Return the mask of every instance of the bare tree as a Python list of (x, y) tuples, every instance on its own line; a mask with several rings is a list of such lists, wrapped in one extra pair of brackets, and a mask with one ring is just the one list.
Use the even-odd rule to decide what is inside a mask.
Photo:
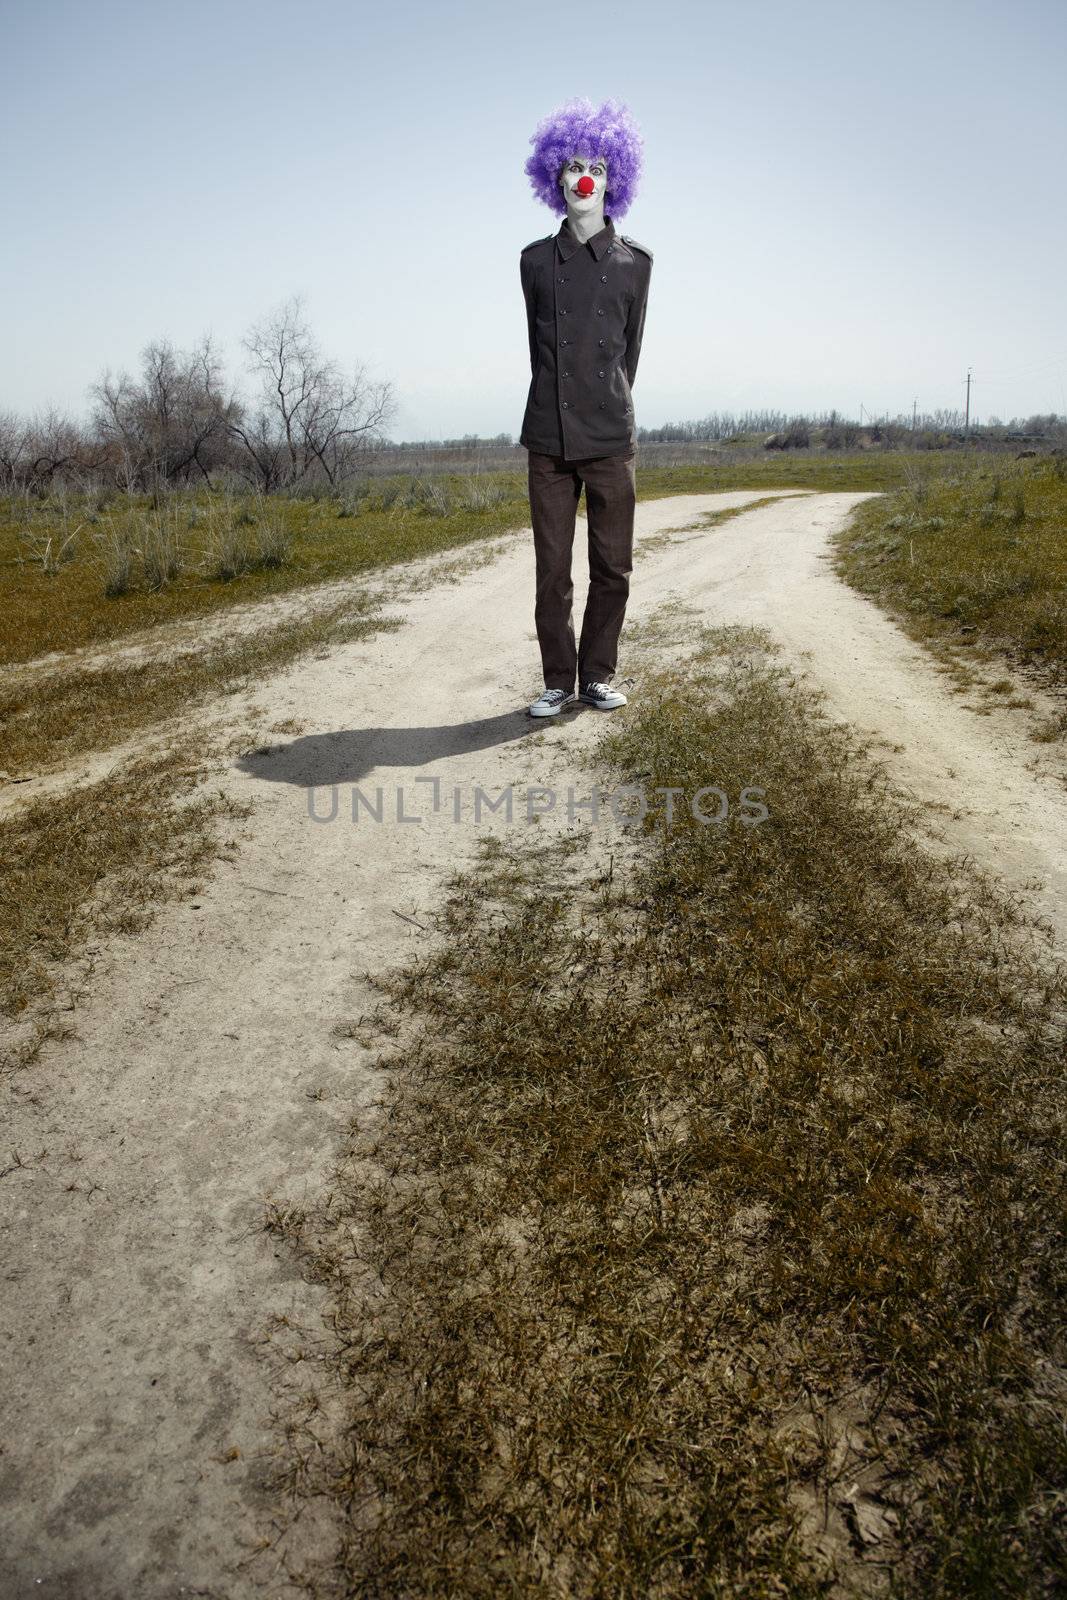
[(221, 362), (212, 348), (211, 336), (205, 335), (199, 346), (187, 354), (175, 350), (167, 340), (150, 343), (142, 353), (142, 375), (139, 384), (124, 373), (114, 380), (109, 370), (89, 391), (96, 404), (93, 422), (99, 437), (122, 454), (127, 481), (142, 481), (153, 474), (167, 481), (186, 480), (197, 474), (210, 484), (210, 469), (226, 456), (230, 423), (239, 420), (241, 409), (235, 396), (224, 397)]
[(79, 477), (93, 465), (87, 458), (87, 441), (83, 427), (51, 406), (44, 411), (35, 413), (24, 426), (18, 472), (21, 480), (31, 491), (40, 492), (49, 487), (55, 479), (67, 476)]
[(6, 490), (13, 488), (21, 475), (21, 470), (27, 445), (27, 425), (18, 414), (12, 411), (0, 412), (0, 486)]
[(264, 494), (274, 492), (286, 479), (286, 443), (284, 431), (279, 429), (277, 413), (269, 407), (261, 403), (254, 411), (243, 410), (229, 425), (229, 433), (242, 449), (244, 457), (238, 469), (244, 478), (250, 481)]
[(263, 490), (295, 483), (319, 470), (332, 485), (348, 475), (361, 457), (383, 443), (383, 428), (397, 410), (391, 383), (371, 380), (360, 365), (348, 381), (336, 362), (323, 356), (305, 318), (300, 297), (295, 295), (252, 327), (242, 342), (252, 370), (260, 374), (262, 385), (259, 407), (250, 419), (231, 425), (231, 433), (243, 443)]

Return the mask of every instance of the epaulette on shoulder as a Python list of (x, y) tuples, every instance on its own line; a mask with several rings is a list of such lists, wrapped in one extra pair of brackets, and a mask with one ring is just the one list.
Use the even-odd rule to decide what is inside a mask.
[(528, 251), (554, 238), (554, 234), (549, 234), (548, 236), (532, 241), (523, 248), (520, 254), (524, 254)]
[(623, 240), (632, 248), (642, 251), (651, 261), (653, 258), (653, 253), (648, 247), (642, 244), (631, 236), (626, 235), (622, 235)]

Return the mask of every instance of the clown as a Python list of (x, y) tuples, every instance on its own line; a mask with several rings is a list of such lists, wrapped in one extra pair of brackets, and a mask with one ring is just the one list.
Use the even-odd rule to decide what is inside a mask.
[[(636, 444), (632, 392), (643, 335), (652, 260), (651, 250), (615, 229), (615, 219), (628, 211), (642, 167), (642, 139), (626, 108), (608, 100), (597, 109), (586, 99), (567, 102), (538, 125), (525, 168), (535, 195), (564, 219), (558, 231), (526, 246), (520, 254), (520, 277), (527, 311), (531, 380), (519, 443), (528, 449), (528, 480), (536, 564), (535, 618), (546, 690), (528, 709), (532, 716), (551, 716), (580, 701), (606, 711), (626, 704), (626, 696), (612, 686), (632, 567)], [(590, 583), (580, 639), (576, 644), (572, 619), (572, 554), (578, 502), (585, 484)]]

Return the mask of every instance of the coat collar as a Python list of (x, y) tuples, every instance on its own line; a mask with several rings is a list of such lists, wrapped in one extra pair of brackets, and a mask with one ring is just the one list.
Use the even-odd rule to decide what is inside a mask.
[[(612, 219), (608, 215), (605, 219), (605, 226), (586, 242), (598, 261), (615, 241), (616, 235)], [(565, 217), (556, 236), (557, 242), (557, 250), (562, 260), (567, 261), (580, 247), (579, 242), (571, 231), (569, 224), (569, 218)]]

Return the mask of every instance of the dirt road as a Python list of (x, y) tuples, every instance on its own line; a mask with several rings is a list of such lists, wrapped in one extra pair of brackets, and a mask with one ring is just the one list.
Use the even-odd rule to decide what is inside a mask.
[[(303, 1282), (262, 1224), (265, 1197), (292, 1204), (319, 1185), (352, 1111), (371, 1115), (376, 1086), (369, 1055), (342, 1030), (379, 1000), (362, 976), (410, 956), (446, 870), (472, 861), (478, 834), (509, 826), (503, 814), (472, 820), (475, 786), (492, 795), (513, 784), (515, 827), (525, 827), (526, 786), (590, 791), (570, 752), (590, 746), (610, 719), (589, 708), (536, 724), (523, 711), (542, 685), (532, 621), (532, 536), (525, 530), (501, 540), (490, 560), (455, 581), (408, 594), (399, 605), (407, 626), (300, 663), (245, 699), (249, 747), (273, 741), (270, 753), (236, 759), (218, 777), (234, 794), (257, 802), (242, 850), (194, 901), (166, 906), (145, 934), (109, 941), (106, 968), (79, 1014), (79, 1040), (50, 1046), (9, 1092), (0, 1172), (16, 1149), (24, 1161), (0, 1180), (5, 1281), (0, 1327), (4, 1424), (0, 1468), (0, 1593), (90, 1600), (281, 1593), (276, 1554), (253, 1554), (270, 1521), (263, 1474), (275, 1441), (271, 1407), (305, 1387), (315, 1347), (278, 1326), (278, 1342), (264, 1343), (272, 1316), (314, 1329), (326, 1299)], [(807, 682), (825, 688), (831, 713), (877, 738), (896, 778), (928, 802), (949, 848), (968, 850), (1052, 920), (1059, 957), (1067, 959), (1067, 794), (1062, 750), (1030, 742), (1024, 713), (977, 716), (889, 620), (832, 576), (825, 541), (864, 494), (789, 496), (709, 528), (693, 526), (700, 514), (764, 497), (757, 492), (679, 497), (640, 504), (630, 618), (645, 621), (674, 596), (709, 622), (763, 623)], [(624, 636), (617, 679), (639, 696), (643, 655)], [(352, 785), (373, 803), (382, 787), (382, 821), (351, 817)], [(584, 601), (584, 559), (576, 560), (576, 610)], [(290, 718), (305, 731), (271, 735), (271, 726)], [(569, 827), (558, 813), (536, 826)], [(585, 811), (572, 825), (594, 831)]]

